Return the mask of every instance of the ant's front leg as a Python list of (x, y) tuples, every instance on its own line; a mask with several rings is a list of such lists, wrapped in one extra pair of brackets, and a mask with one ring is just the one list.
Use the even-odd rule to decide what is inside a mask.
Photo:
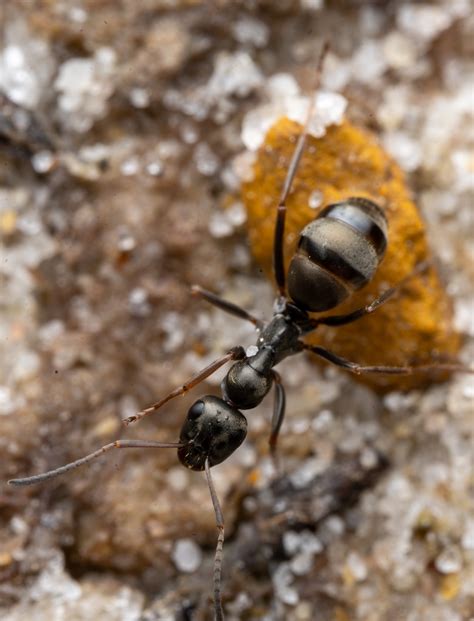
[[(284, 255), (284, 239), (287, 202), (299, 164), (305, 148), (309, 132), (309, 125), (313, 114), (315, 102), (314, 95), (310, 100), (303, 129), (298, 138), (287, 173), (283, 186), (277, 208), (274, 233), (273, 250), (273, 265), (274, 275), (280, 298), (285, 298), (285, 278)], [(324, 60), (329, 48), (328, 42), (325, 40), (317, 62), (314, 92), (319, 88)]]
[(224, 299), (209, 291), (204, 289), (197, 285), (193, 285), (191, 288), (191, 294), (196, 297), (199, 297), (227, 313), (250, 322), (259, 330), (263, 327), (263, 322), (249, 313), (244, 309), (237, 305)]
[(127, 418), (122, 422), (126, 425), (133, 423), (156, 411), (175, 397), (183, 395), (211, 375), (221, 367), (230, 361), (237, 360), (241, 360), (245, 358), (245, 350), (240, 346), (236, 346), (228, 351), (225, 355), (214, 361), (189, 379), (181, 386), (175, 389), (154, 404)]

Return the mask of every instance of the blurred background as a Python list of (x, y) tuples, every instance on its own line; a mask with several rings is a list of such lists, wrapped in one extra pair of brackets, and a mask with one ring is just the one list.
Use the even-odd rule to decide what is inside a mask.
[[(181, 467), (174, 451), (119, 451), (68, 476), (34, 488), (7, 488), (5, 480), (60, 466), (122, 435), (122, 419), (161, 397), (234, 344), (253, 345), (253, 328), (190, 297), (190, 284), (198, 283), (265, 317), (271, 312), (274, 289), (250, 255), (246, 235), (246, 212), (238, 190), (249, 168), (241, 129), (245, 118), (268, 98), (268, 79), (282, 72), (310, 91), (316, 58), (324, 36), (331, 42), (322, 86), (346, 97), (348, 118), (373, 132), (406, 172), (454, 309), (453, 323), (465, 343), (461, 358), (468, 362), (472, 320), (473, 61), (474, 21), (469, 0), (426, 2), (331, 0), (210, 2), (169, 0), (7, 0), (0, 8), (0, 388), (0, 609), (3, 620), (133, 621), (211, 619), (212, 563), (216, 536), (215, 519), (204, 477)], [(238, 452), (213, 472), (226, 517), (223, 587), (227, 619), (374, 621), (464, 621), (474, 615), (474, 521), (468, 485), (472, 485), (472, 377), (460, 375), (427, 389), (379, 395), (334, 369), (316, 367), (303, 355), (280, 366), (287, 390), (287, 416), (281, 442), (284, 476), (275, 480), (266, 444), (273, 399), (248, 414), (250, 436)], [(127, 432), (127, 437), (176, 440), (189, 405), (201, 394), (218, 392), (221, 374)]]

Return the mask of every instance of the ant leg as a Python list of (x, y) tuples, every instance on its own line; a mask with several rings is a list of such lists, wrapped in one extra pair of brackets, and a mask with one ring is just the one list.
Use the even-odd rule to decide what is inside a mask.
[(414, 366), (402, 366), (398, 367), (394, 366), (363, 366), (343, 358), (321, 347), (304, 344), (303, 349), (310, 351), (337, 366), (344, 368), (357, 375), (368, 373), (392, 375), (411, 375), (418, 372), (446, 371), (474, 373), (474, 369), (470, 369), (460, 364), (452, 363), (448, 363), (430, 364)]
[(318, 325), (337, 326), (345, 325), (373, 312), (385, 303), (401, 290), (411, 278), (424, 272), (432, 263), (431, 259), (419, 263), (410, 274), (394, 286), (388, 289), (369, 304), (350, 313), (343, 315), (337, 315), (319, 318), (311, 321), (311, 326), (315, 329)]
[(273, 371), (273, 375), (275, 383), (275, 395), (274, 408), (271, 425), (271, 433), (269, 439), (269, 443), (270, 451), (275, 468), (278, 472), (279, 468), (279, 463), (277, 451), (277, 443), (280, 430), (284, 419), (286, 404), (286, 399), (285, 390), (281, 380), (281, 376), (275, 371)]
[(208, 456), (205, 461), (205, 472), (215, 513), (218, 532), (214, 564), (214, 597), (215, 621), (224, 621), (224, 617), (221, 594), (221, 574), (223, 553), (224, 535), (224, 517), (214, 485), (212, 478)]
[(240, 360), (245, 358), (245, 352), (242, 347), (238, 346), (228, 351), (224, 356), (214, 361), (187, 381), (181, 386), (175, 389), (163, 398), (150, 406), (127, 418), (123, 421), (126, 426), (132, 423), (139, 420), (157, 410), (174, 398), (178, 396), (183, 395), (202, 381), (211, 375), (226, 363), (232, 360)]
[(29, 477), (9, 480), (8, 484), (15, 486), (24, 486), (31, 485), (43, 482), (61, 475), (92, 461), (96, 458), (113, 449), (130, 448), (180, 448), (184, 446), (181, 442), (160, 442), (141, 440), (117, 440), (75, 461), (50, 471)]
[[(292, 186), (306, 143), (307, 138), (309, 131), (309, 124), (313, 113), (315, 101), (314, 95), (310, 101), (303, 129), (299, 137), (292, 156), (278, 204), (277, 211), (274, 234), (273, 255), (274, 276), (281, 297), (284, 297), (285, 293), (284, 248), (283, 247), (286, 213), (286, 202)], [(323, 62), (329, 47), (328, 42), (325, 41), (319, 57), (316, 69), (316, 73), (314, 91), (318, 89), (320, 84)]]
[(202, 298), (211, 304), (232, 315), (251, 322), (257, 329), (261, 329), (263, 322), (252, 315), (242, 308), (237, 305), (223, 299), (211, 292), (202, 288), (196, 284), (191, 287), (191, 292), (193, 296)]

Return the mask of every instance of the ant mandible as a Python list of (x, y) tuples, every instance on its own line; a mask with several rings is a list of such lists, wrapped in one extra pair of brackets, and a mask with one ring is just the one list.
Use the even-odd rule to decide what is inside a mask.
[[(405, 375), (416, 371), (443, 370), (465, 370), (457, 364), (394, 367), (388, 366), (363, 366), (345, 359), (321, 347), (308, 345), (301, 339), (320, 325), (335, 326), (345, 325), (373, 312), (392, 297), (405, 283), (407, 278), (385, 292), (368, 305), (347, 314), (310, 318), (308, 311), (324, 312), (334, 308), (371, 280), (383, 258), (387, 244), (388, 224), (382, 208), (367, 198), (353, 197), (327, 207), (301, 231), (297, 250), (291, 261), (287, 278), (285, 274), (283, 244), (287, 201), (309, 133), (309, 123), (314, 111), (314, 96), (308, 107), (305, 123), (297, 141), (278, 203), (274, 235), (273, 257), (274, 275), (278, 291), (271, 320), (263, 322), (239, 307), (197, 286), (192, 287), (192, 293), (224, 311), (252, 323), (259, 332), (255, 353), (247, 357), (243, 346), (233, 348), (156, 403), (125, 420), (126, 426), (156, 411), (172, 399), (187, 392), (230, 361), (234, 362), (221, 384), (222, 398), (209, 395), (200, 398), (189, 409), (177, 443), (139, 440), (117, 440), (71, 463), (39, 475), (10, 480), (10, 485), (23, 486), (46, 481), (92, 461), (112, 449), (131, 448), (176, 448), (182, 464), (192, 470), (205, 472), (215, 513), (218, 536), (214, 562), (214, 608), (216, 621), (224, 620), (221, 593), (221, 572), (224, 537), (224, 517), (211, 474), (211, 468), (227, 459), (243, 442), (247, 433), (247, 420), (240, 410), (252, 409), (259, 405), (274, 384), (275, 396), (269, 443), (272, 456), (276, 457), (277, 440), (284, 418), (286, 398), (281, 376), (273, 369), (281, 360), (304, 351), (309, 351), (334, 364), (357, 374), (370, 373)], [(329, 46), (325, 43), (319, 57), (316, 70), (315, 91), (319, 88), (323, 62)], [(425, 270), (428, 263), (419, 264), (408, 278)]]

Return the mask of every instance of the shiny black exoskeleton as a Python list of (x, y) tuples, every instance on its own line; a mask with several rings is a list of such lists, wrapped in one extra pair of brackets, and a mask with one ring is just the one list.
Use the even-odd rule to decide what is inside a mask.
[(300, 308), (318, 312), (330, 310), (343, 301), (356, 290), (368, 283), (372, 278), (385, 252), (387, 241), (387, 221), (381, 209), (372, 201), (362, 198), (351, 198), (346, 201), (327, 206), (319, 216), (304, 228), (299, 239), (298, 250), (291, 262), (288, 275), (288, 291), (291, 298)]
[[(362, 198), (350, 198), (345, 201), (326, 207), (317, 218), (307, 225), (301, 233), (297, 251), (292, 259), (288, 275), (288, 291), (292, 301), (281, 298), (277, 299), (273, 317), (261, 330), (256, 345), (256, 352), (234, 363), (222, 383), (222, 399), (207, 396), (196, 401), (189, 411), (180, 436), (186, 447), (178, 450), (179, 459), (187, 467), (194, 470), (203, 470), (207, 456), (211, 466), (220, 463), (233, 453), (246, 437), (246, 419), (239, 410), (252, 409), (259, 405), (279, 378), (273, 368), (285, 358), (300, 352), (306, 347), (300, 338), (316, 328), (317, 323), (310, 319), (306, 311), (325, 311), (333, 308), (371, 280), (384, 254), (387, 243), (387, 222), (382, 210), (372, 201)], [(270, 443), (274, 447), (284, 413), (284, 392), (279, 383)], [(229, 305), (226, 310), (235, 312)]]
[(224, 401), (214, 396), (205, 396), (195, 402), (188, 412), (186, 420), (181, 430), (180, 439), (184, 446), (178, 449), (178, 455), (181, 462), (195, 470), (204, 470), (207, 457), (211, 466), (221, 463), (240, 446), (247, 434), (247, 420), (237, 409)]

